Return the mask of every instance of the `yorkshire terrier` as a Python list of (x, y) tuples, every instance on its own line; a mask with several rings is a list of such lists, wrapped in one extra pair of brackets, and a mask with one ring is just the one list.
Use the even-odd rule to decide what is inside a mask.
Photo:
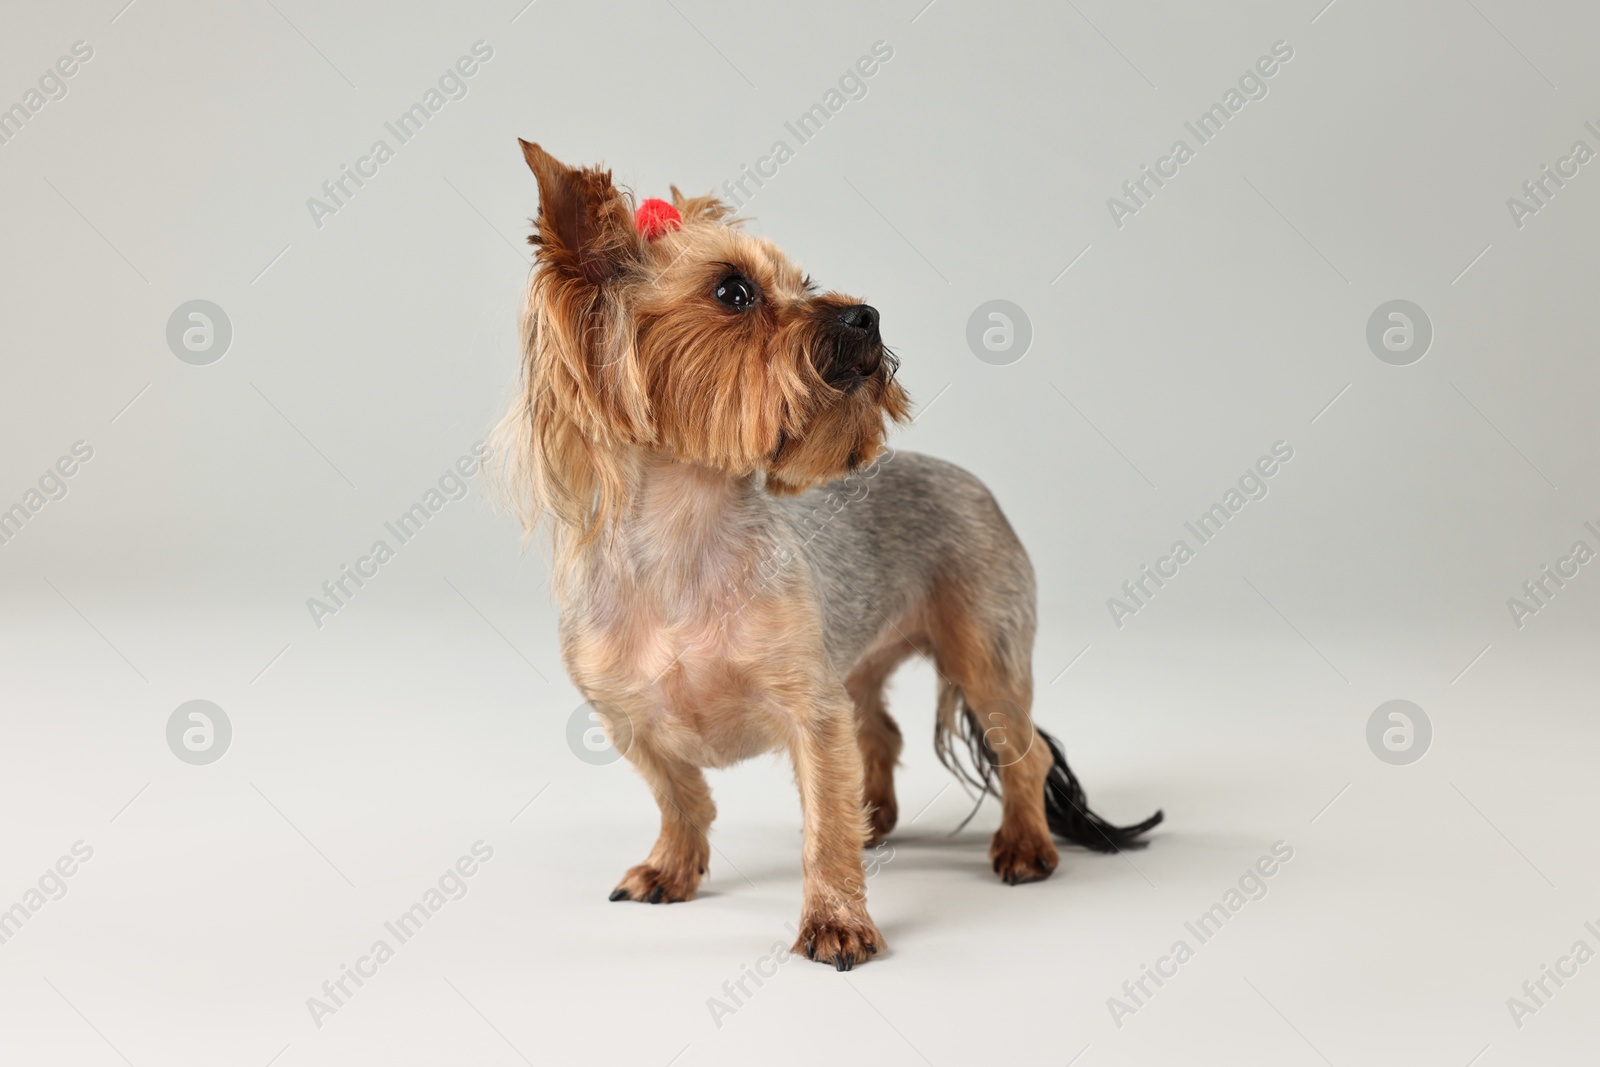
[[(614, 744), (645, 778), (661, 809), (661, 834), (644, 862), (627, 870), (610, 899), (660, 903), (692, 899), (707, 868), (714, 807), (703, 771), (783, 748), (791, 756), (804, 809), (803, 909), (794, 951), (846, 971), (886, 946), (866, 908), (862, 850), (884, 839), (898, 820), (893, 778), (903, 739), (882, 698), (887, 676), (913, 652), (930, 657), (941, 679), (934, 739), (942, 762), (1003, 804), (1001, 823), (988, 848), (994, 871), (1009, 885), (1048, 878), (1060, 860), (1052, 835), (1100, 852), (1132, 847), (1163, 815), (1120, 828), (1091, 813), (1057, 742), (1030, 721), (1036, 583), (1028, 556), (991, 494), (977, 478), (940, 459), (883, 449), (888, 422), (904, 422), (910, 407), (872, 305), (818, 287), (769, 240), (746, 233), (728, 206), (711, 196), (635, 202), (603, 169), (567, 167), (533, 143), (519, 142), (539, 187), (534, 257), (521, 326), (522, 382), (491, 446), (503, 492), (529, 532), (550, 520), (564, 664)], [(956, 741), (971, 754), (971, 770), (956, 760)]]

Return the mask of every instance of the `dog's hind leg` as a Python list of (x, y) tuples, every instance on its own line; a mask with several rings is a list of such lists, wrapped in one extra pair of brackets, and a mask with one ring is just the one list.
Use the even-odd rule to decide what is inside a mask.
[(865, 845), (871, 847), (883, 841), (896, 825), (898, 812), (894, 783), (894, 770), (904, 745), (901, 732), (886, 708), (883, 689), (889, 675), (904, 656), (903, 652), (897, 655), (870, 658), (862, 663), (846, 681), (846, 687), (855, 705), (856, 737), (863, 764), (863, 796), (869, 822), (869, 835)]
[(692, 899), (708, 864), (710, 850), (707, 833), (717, 813), (701, 768), (659, 752), (639, 734), (634, 733), (626, 742), (625, 755), (646, 780), (662, 811), (660, 835), (646, 860), (628, 870), (610, 897), (611, 901), (631, 900), (649, 903), (670, 903)]
[(1002, 805), (1002, 823), (991, 841), (990, 856), (995, 872), (1010, 885), (1048, 878), (1060, 860), (1051, 835), (1094, 850), (1110, 851), (1143, 846), (1140, 836), (1162, 820), (1161, 812), (1133, 826), (1117, 827), (1090, 811), (1084, 793), (1057, 742), (1033, 723), (1031, 674), (1024, 651), (1031, 646), (1031, 625), (1026, 628), (1027, 644), (1021, 644), (1002, 626), (978, 640), (972, 637), (975, 628), (968, 615), (959, 622), (947, 621), (942, 633), (937, 659), (943, 679), (936, 740), (941, 759), (960, 775), (953, 751), (953, 739), (964, 739), (977, 775), (962, 775), (986, 792), (993, 792), (997, 777)]
[(998, 685), (981, 678), (971, 690), (959, 689), (947, 682), (940, 698), (940, 732), (948, 739), (952, 715), (959, 702), (965, 720), (956, 727), (968, 741), (986, 789), (993, 790), (993, 779), (998, 777), (1002, 812), (1001, 825), (992, 838), (989, 853), (993, 868), (1002, 880), (1013, 885), (1046, 879), (1059, 864), (1059, 853), (1052, 841), (1045, 800), (1046, 782), (1052, 766), (1050, 749), (1037, 732), (1030, 717), (1031, 693), (1026, 686)]

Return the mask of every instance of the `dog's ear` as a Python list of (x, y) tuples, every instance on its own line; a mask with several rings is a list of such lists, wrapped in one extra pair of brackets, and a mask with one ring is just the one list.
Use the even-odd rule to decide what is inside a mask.
[(699, 197), (687, 197), (673, 184), (669, 187), (672, 204), (678, 211), (682, 220), (686, 222), (706, 220), (711, 221), (721, 221), (731, 215), (733, 209), (711, 194)]
[(598, 285), (640, 256), (642, 244), (627, 197), (613, 186), (610, 172), (594, 168), (571, 168), (560, 162), (537, 145), (518, 139), (526, 161), (538, 183), (540, 202), (535, 234), (528, 239), (537, 247), (540, 259), (549, 267), (572, 274), (593, 285)]

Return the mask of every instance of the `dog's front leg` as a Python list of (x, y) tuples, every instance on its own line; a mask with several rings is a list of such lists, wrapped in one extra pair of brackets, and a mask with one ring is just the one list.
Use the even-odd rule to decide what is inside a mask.
[(867, 836), (866, 816), (862, 806), (863, 768), (853, 726), (853, 708), (842, 689), (836, 697), (812, 704), (800, 715), (790, 745), (802, 801), (804, 818), (803, 911), (794, 951), (844, 971), (882, 949), (885, 941), (868, 914), (861, 852)]
[(716, 812), (702, 769), (659, 751), (643, 732), (633, 732), (626, 745), (626, 756), (645, 779), (654, 794), (661, 811), (661, 829), (657, 842), (645, 862), (628, 870), (610, 897), (611, 901), (630, 900), (651, 903), (670, 903), (692, 899), (707, 866), (710, 849), (707, 834)]

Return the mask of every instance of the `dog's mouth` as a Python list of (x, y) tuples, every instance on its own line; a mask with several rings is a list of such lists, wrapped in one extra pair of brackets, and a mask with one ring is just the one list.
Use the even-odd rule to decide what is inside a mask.
[[(899, 360), (878, 339), (866, 344), (855, 338), (829, 336), (813, 351), (812, 364), (832, 395), (821, 403), (819, 413), (847, 402), (870, 405), (878, 402), (890, 388)], [(776, 464), (787, 451), (799, 446), (808, 434), (803, 432), (797, 437), (781, 427), (767, 461)], [(853, 469), (860, 464), (863, 446), (859, 443), (850, 449), (848, 468)], [(860, 395), (870, 386), (871, 395)]]
[(847, 396), (854, 393), (870, 380), (871, 376), (856, 372), (848, 372), (829, 384)]
[(864, 343), (858, 338), (834, 337), (822, 346), (816, 361), (818, 373), (826, 384), (845, 395), (853, 394), (868, 382), (885, 376), (893, 369), (894, 357), (881, 342)]
[(788, 409), (767, 453), (767, 489), (783, 495), (844, 475), (872, 461), (880, 451), (888, 420), (901, 421), (905, 416), (906, 396), (895, 380), (899, 361), (877, 334), (875, 319), (868, 327), (836, 328), (832, 317), (812, 331), (807, 358), (816, 383), (799, 407)]

